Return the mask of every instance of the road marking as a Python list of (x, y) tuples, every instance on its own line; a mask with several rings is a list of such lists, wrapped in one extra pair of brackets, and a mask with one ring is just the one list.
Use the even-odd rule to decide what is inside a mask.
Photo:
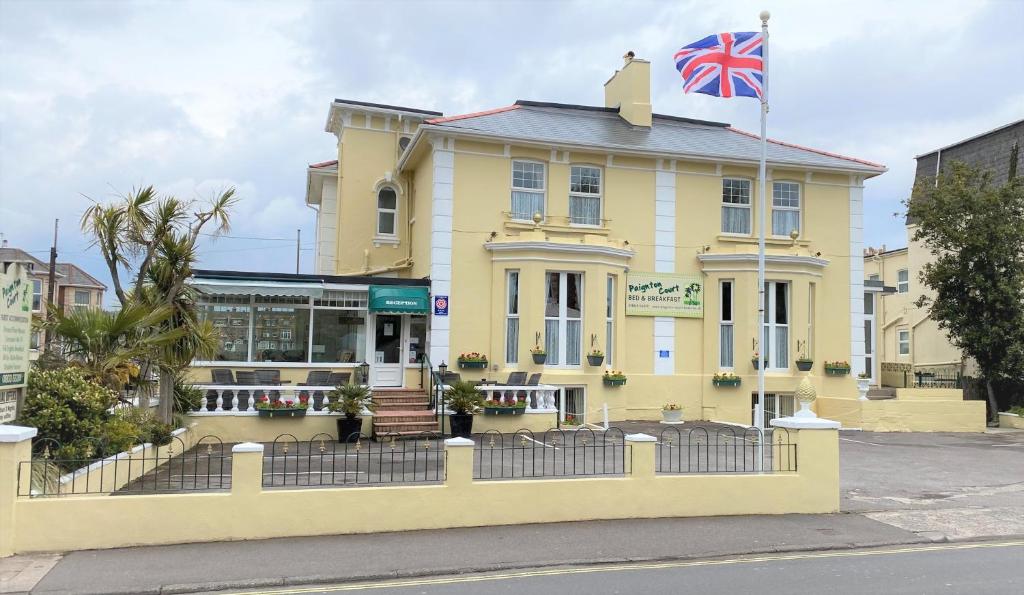
[(830, 558), (857, 557), (914, 553), (1011, 547), (1024, 547), (1024, 541), (948, 544), (899, 548), (882, 550), (835, 551), (800, 554), (784, 554), (716, 560), (614, 565), (572, 568), (555, 568), (543, 570), (512, 572), (499, 574), (396, 580), (383, 582), (300, 588), (237, 592), (231, 595), (293, 595), (309, 593), (325, 593), (439, 585), (508, 580), (523, 578), (583, 574), (635, 570), (650, 570), (743, 564), (764, 562)]
[(884, 444), (874, 443), (845, 438), (840, 437), (839, 439), (843, 441), (845, 441), (874, 446), (885, 446)]

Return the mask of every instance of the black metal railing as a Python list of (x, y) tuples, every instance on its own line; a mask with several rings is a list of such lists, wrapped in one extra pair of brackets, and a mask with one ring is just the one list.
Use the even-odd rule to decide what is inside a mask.
[(284, 434), (277, 437), (264, 454), (262, 486), (267, 487), (319, 487), (442, 482), (445, 478), (445, 461), (444, 444), (439, 433), (425, 433), (413, 436), (382, 435), (375, 441), (362, 434), (355, 436), (353, 442), (337, 443), (334, 436), (325, 433), (314, 436), (309, 441), (300, 441), (290, 434)]
[(939, 373), (918, 371), (914, 373), (914, 388), (946, 388), (959, 389), (963, 388), (964, 383), (963, 378), (959, 373), (951, 373), (943, 374)]
[(624, 433), (618, 428), (612, 427), (605, 431), (596, 432), (585, 428), (572, 431), (556, 429), (549, 430), (538, 436), (528, 430), (520, 430), (510, 435), (492, 430), (478, 436), (479, 443), (474, 447), (473, 479), (499, 479), (557, 477), (578, 477), (608, 475), (622, 475), (629, 472), (630, 449), (625, 444)]
[(54, 440), (43, 440), (34, 445), (33, 460), (20, 462), (18, 496), (43, 497), (94, 494), (118, 495), (169, 492), (229, 490), (231, 483), (231, 462), (230, 451), (217, 436), (204, 436), (190, 449), (186, 450), (184, 442), (178, 437), (172, 438), (170, 443), (149, 454), (139, 445), (127, 451), (103, 458), (86, 457), (63, 458), (58, 454), (64, 449)]
[(795, 472), (797, 468), (797, 445), (791, 441), (789, 433), (785, 428), (768, 429), (723, 427), (713, 428), (698, 427), (682, 429), (670, 426), (662, 431), (657, 442), (656, 457), (656, 472), (674, 474), (699, 473), (746, 473)]
[(420, 356), (420, 387), (425, 389), (429, 398), (429, 408), (435, 412), (435, 418), (439, 423), (439, 430), (443, 437), (444, 429), (445, 414), (444, 403), (444, 388), (443, 379), (440, 373), (435, 371), (427, 353), (423, 352)]

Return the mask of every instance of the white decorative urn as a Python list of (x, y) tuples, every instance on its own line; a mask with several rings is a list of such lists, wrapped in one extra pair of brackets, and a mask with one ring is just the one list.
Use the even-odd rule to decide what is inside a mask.
[(816, 400), (816, 391), (808, 376), (804, 376), (800, 381), (794, 395), (800, 404), (800, 410), (794, 414), (794, 417), (816, 417), (815, 413), (810, 409), (810, 405)]

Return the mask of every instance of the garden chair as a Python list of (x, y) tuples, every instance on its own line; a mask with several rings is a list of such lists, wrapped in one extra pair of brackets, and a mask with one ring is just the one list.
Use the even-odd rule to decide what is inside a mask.
[[(278, 369), (259, 369), (254, 372), (259, 385), (281, 385), (281, 371)], [(281, 392), (276, 390), (271, 390), (269, 395), (272, 402), (275, 402), (281, 399)]]
[[(327, 386), (331, 376), (331, 372), (327, 370), (313, 370), (308, 372), (306, 381), (298, 385), (303, 386)], [(311, 406), (314, 411), (322, 410), (323, 405), (324, 391), (313, 391), (311, 396), (308, 391), (300, 391), (300, 397), (304, 395), (311, 398)]]
[(352, 374), (349, 372), (331, 372), (328, 378), (327, 385), (336, 387), (349, 384)]
[[(539, 386), (542, 375), (541, 373), (535, 373), (530, 375), (529, 379), (526, 384), (528, 386)], [(528, 394), (530, 401), (530, 408), (537, 408), (537, 391), (532, 391)], [(526, 391), (521, 391), (517, 397), (522, 396), (527, 396)]]

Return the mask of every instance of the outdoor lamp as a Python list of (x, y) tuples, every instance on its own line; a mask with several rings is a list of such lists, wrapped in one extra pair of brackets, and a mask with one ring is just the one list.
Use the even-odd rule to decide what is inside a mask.
[(443, 379), (446, 373), (448, 365), (443, 361), (438, 365), (438, 370), (443, 382)]
[(370, 365), (364, 360), (359, 366), (362, 382), (364, 384), (368, 385), (369, 371)]

